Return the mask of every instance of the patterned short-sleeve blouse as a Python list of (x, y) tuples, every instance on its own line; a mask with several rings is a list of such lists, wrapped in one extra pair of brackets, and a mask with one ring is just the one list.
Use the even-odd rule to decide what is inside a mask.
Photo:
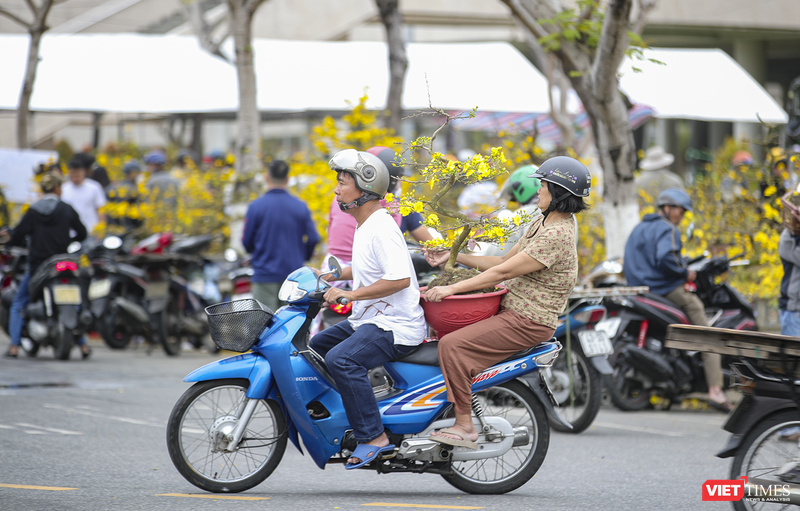
[(558, 317), (565, 309), (568, 297), (577, 283), (578, 265), (577, 252), (575, 244), (575, 224), (571, 216), (565, 219), (552, 220), (543, 226), (543, 217), (539, 217), (519, 241), (519, 253), (524, 252), (544, 265), (544, 269), (508, 280), (505, 284), (509, 291), (503, 297), (502, 306), (530, 319), (539, 324), (555, 329), (557, 325)]

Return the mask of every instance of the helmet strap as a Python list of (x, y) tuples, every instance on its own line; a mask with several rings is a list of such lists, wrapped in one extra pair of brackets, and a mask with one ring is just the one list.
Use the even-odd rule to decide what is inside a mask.
[(561, 194), (558, 197), (554, 196), (552, 197), (547, 209), (543, 212), (543, 216), (545, 220), (550, 212), (555, 210), (557, 204), (568, 196), (570, 192), (558, 186), (554, 186), (557, 194)]
[(354, 201), (347, 203), (339, 203), (340, 211), (347, 211), (354, 208), (363, 206), (363, 205), (372, 200), (376, 200), (378, 199), (377, 195), (370, 193), (366, 192), (362, 192), (362, 195)]

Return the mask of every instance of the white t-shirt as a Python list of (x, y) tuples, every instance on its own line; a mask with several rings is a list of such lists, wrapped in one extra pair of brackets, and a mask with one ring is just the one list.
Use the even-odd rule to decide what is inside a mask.
[(101, 185), (92, 179), (86, 178), (81, 185), (77, 186), (71, 181), (66, 182), (62, 187), (62, 191), (61, 200), (74, 208), (88, 233), (92, 231), (99, 221), (98, 209), (102, 207), (106, 204), (106, 200), (105, 193)]
[(354, 301), (351, 315), (349, 321), (354, 330), (363, 324), (373, 324), (384, 330), (394, 332), (394, 344), (413, 346), (421, 344), (426, 334), (426, 325), (422, 308), (419, 303), (420, 293), (412, 261), (402, 234), (396, 222), (385, 209), (380, 209), (372, 214), (356, 231), (353, 242), (353, 257), (352, 266), (354, 290), (359, 288), (368, 286), (382, 279), (392, 281), (411, 278), (410, 286), (396, 293), (379, 299)]

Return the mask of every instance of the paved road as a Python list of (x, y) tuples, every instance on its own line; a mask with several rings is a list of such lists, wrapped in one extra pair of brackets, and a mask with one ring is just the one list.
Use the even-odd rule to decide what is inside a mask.
[[(685, 411), (622, 413), (604, 406), (592, 428), (579, 435), (553, 433), (549, 453), (537, 476), (519, 490), (503, 496), (473, 496), (459, 492), (438, 476), (405, 474), (379, 475), (364, 471), (346, 472), (340, 465), (321, 471), (290, 444), (280, 467), (265, 483), (244, 494), (224, 496), (205, 494), (185, 481), (172, 466), (165, 445), (165, 425), (173, 404), (189, 385), (181, 381), (185, 373), (217, 357), (193, 352), (169, 359), (160, 350), (148, 355), (141, 351), (112, 352), (94, 341), (94, 357), (81, 362), (76, 351), (69, 362), (54, 361), (51, 352), (45, 351), (36, 359), (0, 360), (0, 508), (4, 511), (55, 510), (231, 510), (270, 509), (283, 511), (393, 509), (400, 507), (442, 509), (531, 510), (609, 510), (632, 509), (665, 510), (730, 510), (728, 503), (701, 502), (701, 484), (708, 479), (726, 479), (731, 462), (712, 456), (728, 438), (720, 428), (725, 416), (712, 411)], [(7, 338), (2, 337), (0, 347), (5, 352)]]

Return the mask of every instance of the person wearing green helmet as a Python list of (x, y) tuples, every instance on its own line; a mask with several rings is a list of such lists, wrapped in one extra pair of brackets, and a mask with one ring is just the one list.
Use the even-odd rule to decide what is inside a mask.
[(538, 192), (541, 187), (541, 181), (537, 178), (529, 176), (539, 170), (537, 165), (526, 165), (516, 170), (509, 178), (504, 185), (502, 193), (508, 195), (522, 206), (533, 203), (534, 205), (538, 204)]

